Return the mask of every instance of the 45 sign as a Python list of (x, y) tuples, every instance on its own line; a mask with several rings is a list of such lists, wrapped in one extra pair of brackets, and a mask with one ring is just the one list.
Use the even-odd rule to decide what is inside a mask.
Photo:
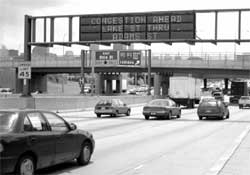
[(31, 79), (31, 63), (29, 62), (23, 62), (19, 64), (18, 69), (18, 79)]

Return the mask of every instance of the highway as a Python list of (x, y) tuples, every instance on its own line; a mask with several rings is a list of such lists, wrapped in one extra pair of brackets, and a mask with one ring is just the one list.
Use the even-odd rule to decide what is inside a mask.
[(89, 165), (83, 167), (79, 166), (73, 161), (42, 170), (38, 170), (38, 174), (69, 175), (67, 174), (78, 175), (160, 175), (171, 175), (212, 175), (219, 174), (234, 151), (235, 151), (250, 129), (249, 109), (239, 109), (235, 106), (229, 106), (230, 118), (226, 120), (198, 120), (196, 109), (183, 109), (181, 118), (169, 120), (161, 119), (155, 119), (145, 120), (142, 114), (142, 106), (132, 108), (131, 116), (125, 116), (113, 117), (105, 116), (98, 119), (92, 111), (65, 113), (62, 115), (67, 121), (74, 122), (79, 129), (83, 129), (92, 132), (96, 141), (96, 148)]

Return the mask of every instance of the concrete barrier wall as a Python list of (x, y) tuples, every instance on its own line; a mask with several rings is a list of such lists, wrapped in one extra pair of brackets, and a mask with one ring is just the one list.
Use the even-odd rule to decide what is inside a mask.
[(97, 102), (101, 99), (114, 99), (118, 98), (125, 102), (125, 103), (129, 105), (134, 104), (146, 103), (152, 99), (154, 97), (150, 96), (82, 96), (76, 97), (72, 96), (54, 97), (49, 97), (43, 96), (45, 97), (39, 96), (41, 97), (34, 97), (26, 98), (14, 97), (0, 98), (0, 109), (4, 109), (23, 108), (42, 109), (51, 110), (78, 110), (88, 108), (93, 108)]

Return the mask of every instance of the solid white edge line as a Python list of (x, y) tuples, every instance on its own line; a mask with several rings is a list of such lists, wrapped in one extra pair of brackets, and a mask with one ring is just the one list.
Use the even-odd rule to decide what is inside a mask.
[(218, 175), (228, 161), (240, 145), (241, 143), (247, 135), (249, 133), (250, 129), (250, 125), (248, 126), (247, 126), (245, 130), (235, 139), (234, 143), (231, 148), (226, 151), (221, 158), (217, 160), (212, 168), (210, 168), (209, 172), (206, 173), (206, 175)]
[(144, 166), (142, 164), (134, 168), (134, 170), (138, 170), (142, 168)]

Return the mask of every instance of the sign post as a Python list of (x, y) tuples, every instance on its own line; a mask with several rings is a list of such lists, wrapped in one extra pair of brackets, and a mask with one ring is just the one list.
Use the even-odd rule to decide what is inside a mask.
[[(26, 15), (25, 14), (24, 25), (24, 60), (28, 62), (32, 61), (31, 60), (31, 45), (27, 44), (30, 42), (31, 42), (31, 36), (32, 21), (30, 16)], [(23, 73), (21, 73), (20, 78), (23, 79), (23, 90), (22, 97), (24, 97), (31, 96), (30, 91), (30, 87), (29, 80), (31, 77), (30, 64), (29, 62), (28, 70)], [(27, 72), (30, 72), (28, 76)]]
[(86, 56), (86, 51), (85, 50), (81, 50), (81, 77), (79, 81), (80, 87), (81, 89), (80, 94), (84, 94), (84, 82), (85, 84), (84, 79), (85, 79), (84, 74), (84, 68)]
[(148, 60), (148, 90), (147, 95), (151, 95), (151, 49), (150, 49), (146, 52), (148, 52), (147, 56)]

